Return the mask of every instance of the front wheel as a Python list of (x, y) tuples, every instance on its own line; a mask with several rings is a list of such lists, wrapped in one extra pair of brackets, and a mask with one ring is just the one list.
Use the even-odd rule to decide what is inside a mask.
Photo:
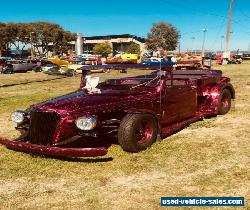
[(231, 108), (231, 101), (232, 97), (231, 92), (227, 89), (223, 89), (219, 97), (218, 112), (218, 114), (224, 115), (224, 114), (228, 113)]
[(201, 69), (202, 67), (202, 65), (198, 63), (195, 63), (193, 67), (195, 69)]
[(12, 69), (6, 69), (1, 72), (4, 74), (13, 74), (14, 73)]
[(125, 116), (121, 122), (118, 132), (118, 141), (121, 146), (125, 151), (130, 152), (138, 152), (142, 150), (144, 150), (150, 146), (156, 141), (157, 135), (157, 127), (158, 129), (156, 118), (150, 114), (129, 114)]

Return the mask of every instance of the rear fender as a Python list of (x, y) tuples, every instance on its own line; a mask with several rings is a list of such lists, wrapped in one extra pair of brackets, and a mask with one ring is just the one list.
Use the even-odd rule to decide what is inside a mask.
[(218, 111), (218, 107), (219, 99), (221, 93), (224, 89), (228, 89), (231, 93), (232, 97), (232, 99), (235, 99), (235, 91), (231, 83), (225, 82), (221, 82), (212, 86), (207, 86), (202, 89), (202, 96), (206, 97), (206, 99), (204, 103), (207, 107), (208, 108), (215, 113), (216, 115)]
[(228, 89), (231, 93), (232, 99), (235, 99), (235, 91), (231, 83), (223, 83), (225, 82), (217, 84), (211, 88), (210, 93), (212, 95), (216, 95), (217, 93), (219, 96), (224, 89)]

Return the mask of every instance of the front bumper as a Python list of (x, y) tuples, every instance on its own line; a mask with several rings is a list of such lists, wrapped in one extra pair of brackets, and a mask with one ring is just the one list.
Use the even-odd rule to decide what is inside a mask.
[(5, 145), (7, 148), (20, 151), (33, 153), (45, 155), (49, 156), (62, 157), (91, 157), (102, 156), (106, 155), (108, 151), (105, 147), (89, 148), (67, 148), (59, 147), (45, 146), (33, 144), (28, 143), (17, 140), (10, 140), (3, 138), (0, 137), (0, 144)]

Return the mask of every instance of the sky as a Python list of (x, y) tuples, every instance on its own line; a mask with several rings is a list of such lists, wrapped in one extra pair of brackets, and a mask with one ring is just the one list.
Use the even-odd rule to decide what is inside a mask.
[[(103, 1), (93, 0), (72, 0), (68, 1), (60, 0), (44, 0), (40, 1), (28, 0), (16, 0), (6, 1), (0, 3), (1, 12), (0, 13), (0, 22), (20, 22), (47, 21), (59, 24), (67, 31), (77, 32), (81, 32), (86, 36), (120, 34), (131, 34), (143, 37), (146, 37), (153, 23), (166, 22), (172, 24), (177, 28), (181, 35), (180, 45), (182, 50), (188, 50), (201, 49), (202, 45), (203, 34), (202, 29), (207, 28), (206, 36), (205, 49), (210, 50), (219, 50), (224, 47), (225, 39), (221, 36), (225, 36), (229, 6), (229, 0), (136, 0), (119, 0), (107, 0)], [(250, 0), (235, 0), (232, 23), (230, 45), (230, 50), (250, 50)]]

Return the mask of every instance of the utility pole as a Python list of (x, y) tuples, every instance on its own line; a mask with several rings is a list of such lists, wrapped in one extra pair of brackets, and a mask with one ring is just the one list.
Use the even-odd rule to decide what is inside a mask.
[(205, 46), (206, 32), (209, 31), (205, 28), (201, 30), (203, 31), (203, 36), (202, 49), (202, 57), (206, 56), (205, 55)]
[(221, 52), (223, 52), (223, 39), (225, 38), (223, 34), (221, 37)]
[(225, 49), (225, 53), (228, 57), (229, 55), (228, 53), (229, 49), (229, 44), (230, 38), (231, 28), (232, 14), (233, 10), (234, 0), (230, 0), (229, 12), (228, 17), (227, 27), (226, 38)]

